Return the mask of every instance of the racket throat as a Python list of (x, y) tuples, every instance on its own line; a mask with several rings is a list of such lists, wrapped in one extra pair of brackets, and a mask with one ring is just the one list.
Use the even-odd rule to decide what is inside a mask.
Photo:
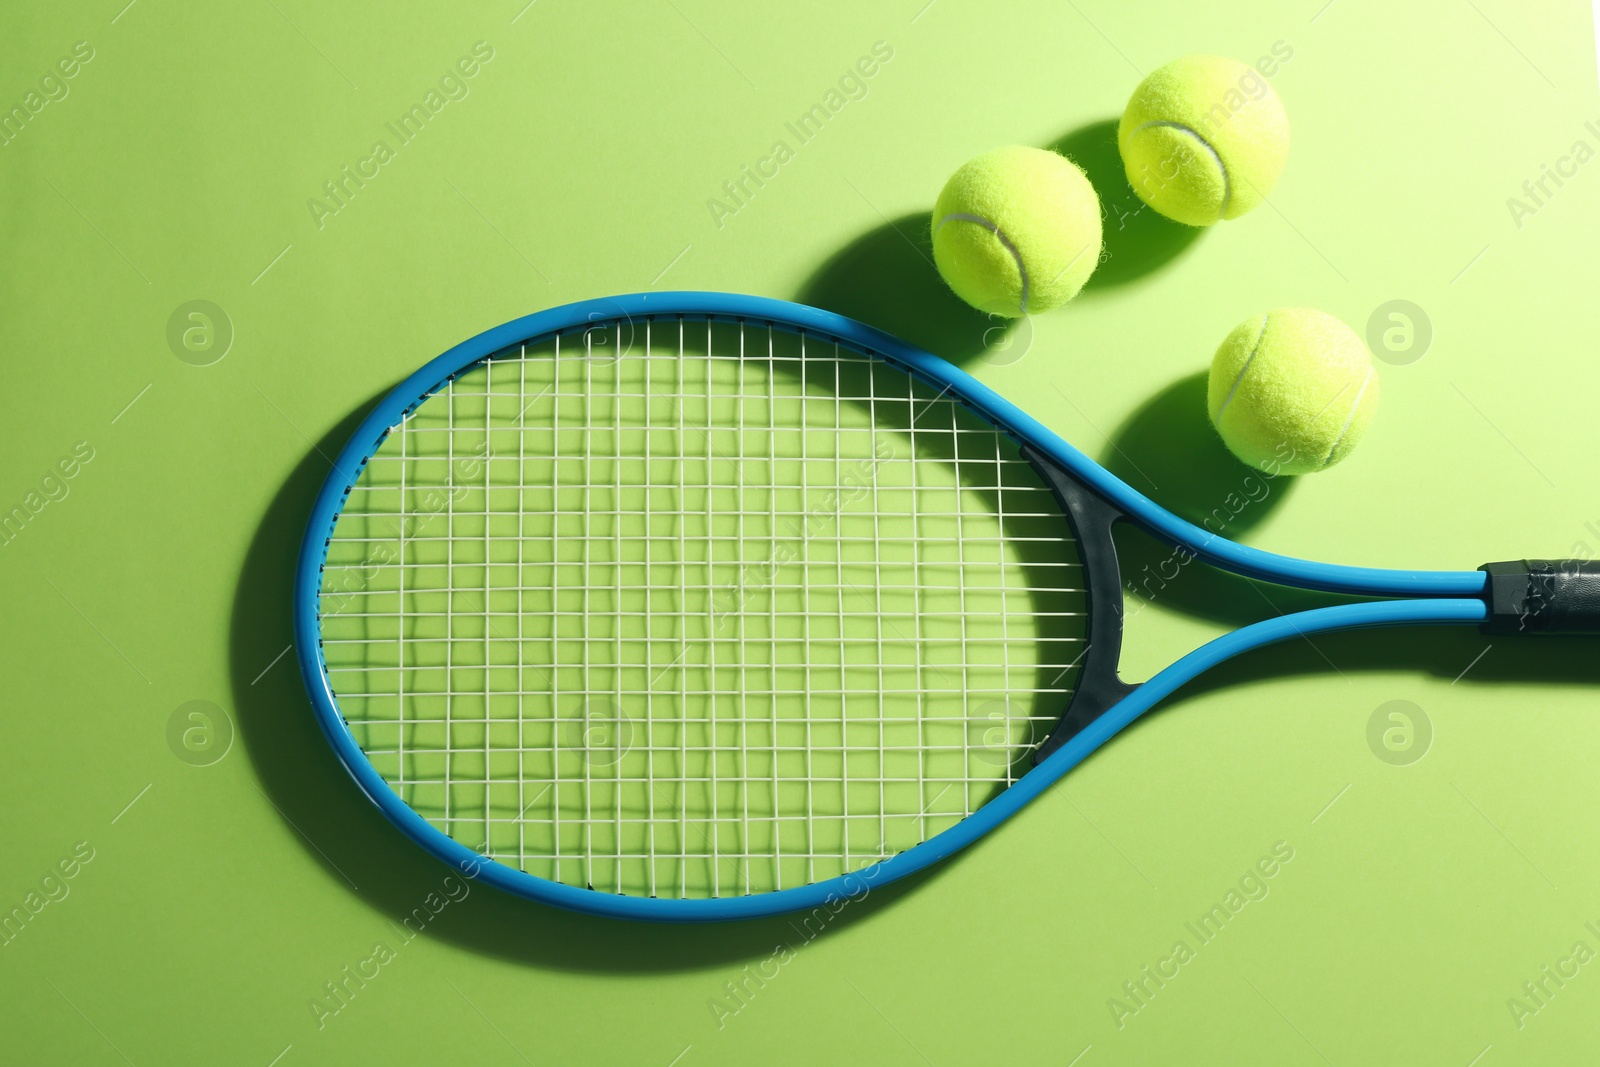
[(1033, 466), (1050, 489), (1071, 526), (1079, 548), (1087, 594), (1087, 640), (1077, 662), (1078, 680), (1056, 726), (1034, 752), (1034, 762), (1039, 763), (1137, 688), (1123, 681), (1118, 674), (1123, 628), (1123, 596), (1120, 571), (1112, 535), (1112, 525), (1125, 517), (1121, 511), (1086, 487), (1037, 450), (1024, 443), (1018, 452)]

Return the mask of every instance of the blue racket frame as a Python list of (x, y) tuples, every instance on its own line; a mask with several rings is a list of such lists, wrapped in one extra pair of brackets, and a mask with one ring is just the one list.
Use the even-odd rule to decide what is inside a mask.
[[(883, 332), (835, 313), (768, 297), (686, 291), (634, 294), (577, 302), (512, 320), (451, 348), (408, 377), (376, 406), (341, 450), (312, 507), (294, 575), (294, 610), (296, 657), (320, 727), (357, 786), (407, 837), (444, 862), (499, 889), (569, 910), (636, 920), (690, 922), (750, 919), (838, 904), (927, 867), (974, 842), (1011, 816), (1156, 703), (1201, 673), (1243, 652), (1287, 639), (1335, 630), (1403, 625), (1482, 624), (1489, 616), (1483, 570), (1434, 572), (1345, 566), (1302, 560), (1241, 545), (1170, 514), (968, 373)], [(849, 874), (798, 887), (721, 899), (664, 899), (627, 896), (555, 883), (489, 859), (448, 837), (407, 806), (369, 762), (340, 712), (322, 653), (318, 608), (326, 553), (340, 511), (369, 458), (408, 413), (465, 369), (514, 346), (598, 323), (680, 315), (730, 321), (755, 320), (793, 331), (824, 335), (876, 356), (955, 398), (1018, 441), (1041, 454), (1155, 537), (1191, 552), (1201, 560), (1239, 575), (1299, 588), (1397, 599), (1313, 609), (1245, 626), (1196, 649), (1143, 683), (1040, 761), (1017, 782), (966, 819), (918, 845)]]

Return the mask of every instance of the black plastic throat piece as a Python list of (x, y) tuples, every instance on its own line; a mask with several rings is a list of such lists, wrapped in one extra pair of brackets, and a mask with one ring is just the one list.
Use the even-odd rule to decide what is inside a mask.
[(1485, 564), (1481, 569), (1489, 575), (1486, 594), (1490, 614), (1481, 629), (1485, 634), (1554, 633), (1600, 633), (1600, 561), (1571, 559), (1563, 560), (1532, 559)]
[(1114, 506), (1079, 483), (1075, 478), (1030, 446), (1022, 445), (1019, 450), (1050, 488), (1068, 520), (1079, 547), (1087, 595), (1088, 630), (1087, 643), (1079, 657), (1080, 678), (1054, 730), (1034, 751), (1037, 764), (1136, 688), (1122, 681), (1117, 672), (1122, 640), (1123, 600), (1120, 570), (1111, 534), (1112, 524), (1125, 517)]

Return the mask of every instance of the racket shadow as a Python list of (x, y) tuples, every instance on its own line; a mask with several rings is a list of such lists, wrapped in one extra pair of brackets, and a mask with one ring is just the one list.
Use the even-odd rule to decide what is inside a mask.
[[(387, 389), (331, 429), (302, 458), (278, 490), (257, 527), (236, 585), (229, 635), (229, 666), (238, 730), (264, 797), (292, 829), (307, 855), (333, 883), (347, 888), (390, 921), (397, 937), (429, 936), (490, 957), (541, 968), (600, 973), (642, 973), (691, 969), (772, 957), (778, 945), (797, 952), (814, 938), (856, 925), (951, 867), (950, 863), (815, 911), (742, 923), (679, 925), (631, 922), (557, 910), (467, 881), (402, 835), (357, 788), (320, 733), (293, 659), (262, 677), (260, 670), (292, 632), (292, 577), (299, 545), (314, 498), (340, 448)], [(283, 893), (299, 896), (307, 909), (317, 908), (324, 889), (310, 879), (283, 882)]]
[(1271, 679), (1340, 673), (1427, 675), (1461, 685), (1534, 684), (1570, 685), (1600, 683), (1600, 660), (1592, 655), (1593, 637), (1586, 635), (1534, 635), (1526, 637), (1490, 638), (1469, 627), (1417, 627), (1394, 633), (1377, 630), (1339, 632), (1274, 646), (1223, 664), (1188, 684), (1170, 703), (1175, 706), (1184, 697)]

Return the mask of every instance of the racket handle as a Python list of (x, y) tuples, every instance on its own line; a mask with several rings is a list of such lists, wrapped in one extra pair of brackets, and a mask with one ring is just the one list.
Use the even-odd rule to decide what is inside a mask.
[(1485, 634), (1512, 634), (1534, 632), (1563, 633), (1600, 633), (1600, 560), (1543, 560), (1535, 559), (1492, 563), (1479, 568), (1489, 575), (1485, 594), (1491, 614), (1481, 628)]

